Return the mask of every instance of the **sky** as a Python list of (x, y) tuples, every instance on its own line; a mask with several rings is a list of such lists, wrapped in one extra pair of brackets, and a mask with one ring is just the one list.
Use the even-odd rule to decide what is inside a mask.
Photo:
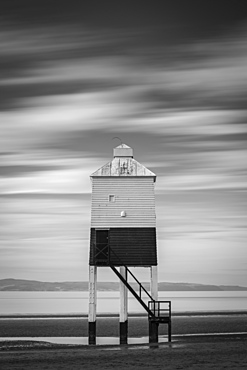
[[(246, 166), (247, 150), (247, 7), (244, 1), (156, 1), (117, 2), (113, 1), (9, 1), (1, 1), (0, 28), (0, 271), (0, 279), (13, 278), (47, 281), (75, 281), (88, 280), (88, 266), (91, 192), (90, 174), (112, 159), (112, 151), (119, 143), (115, 136), (134, 149), (134, 158), (158, 175), (155, 188), (157, 221), (159, 281), (247, 286), (247, 209), (246, 204), (247, 176)], [(108, 268), (100, 268), (99, 280), (110, 281), (115, 278)], [(149, 281), (148, 269), (135, 269), (142, 281)]]

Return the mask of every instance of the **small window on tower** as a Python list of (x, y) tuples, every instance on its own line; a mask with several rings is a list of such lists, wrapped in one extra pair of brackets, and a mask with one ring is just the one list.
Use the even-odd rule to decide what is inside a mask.
[(115, 195), (109, 195), (109, 202), (115, 202)]

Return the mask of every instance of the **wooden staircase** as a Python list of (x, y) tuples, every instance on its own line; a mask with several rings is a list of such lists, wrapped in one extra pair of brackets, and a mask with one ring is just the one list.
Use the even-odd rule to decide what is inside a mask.
[[(126, 265), (122, 264), (120, 265), (124, 266), (126, 272), (124, 277), (118, 270), (115, 266), (111, 264), (109, 258), (109, 266), (118, 277), (124, 284), (141, 305), (145, 310), (148, 314), (148, 318), (151, 325), (168, 324), (168, 341), (171, 342), (171, 301), (155, 301), (149, 293), (145, 288), (139, 281), (132, 272)], [(128, 275), (130, 275), (138, 285), (138, 291), (135, 290), (128, 281)], [(142, 294), (144, 294), (149, 298), (148, 305), (147, 305), (142, 298)], [(118, 259), (120, 263), (121, 262), (119, 258), (114, 251), (112, 251), (109, 246), (109, 254), (113, 253)], [(158, 333), (158, 330), (155, 331)]]
[[(145, 288), (139, 281), (128, 267), (128, 266), (124, 264), (120, 258), (110, 247), (108, 243), (103, 245), (98, 246), (94, 243), (95, 262), (96, 266), (109, 266), (118, 277), (124, 284), (141, 305), (144, 308), (148, 315), (149, 323), (150, 341), (156, 343), (158, 342), (158, 328), (159, 324), (168, 324), (168, 339), (171, 343), (171, 301), (155, 301)], [(114, 260), (114, 261), (118, 261), (118, 266), (123, 266), (125, 269), (125, 277), (120, 273), (111, 260), (112, 255)], [(128, 276), (131, 276), (138, 285), (138, 290), (135, 290), (128, 281)], [(143, 295), (144, 293), (149, 300), (147, 305), (143, 299)]]
[(134, 276), (130, 270), (125, 266), (127, 272), (131, 274), (138, 283), (139, 285), (139, 294), (136, 292), (128, 282), (127, 279), (124, 278), (117, 269), (117, 268), (111, 265), (110, 267), (119, 278), (125, 285), (132, 294), (138, 301), (147, 312), (150, 317), (154, 316), (152, 311), (141, 298), (141, 291), (144, 290), (145, 292), (150, 298), (153, 302), (155, 302), (150, 295), (142, 285)]

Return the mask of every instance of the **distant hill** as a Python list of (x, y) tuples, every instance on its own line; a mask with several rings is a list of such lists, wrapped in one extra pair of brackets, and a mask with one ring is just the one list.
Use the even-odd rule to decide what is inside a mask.
[[(84, 281), (80, 282), (44, 282), (33, 280), (10, 279), (4, 279), (0, 280), (0, 291), (88, 291), (88, 282)], [(247, 287), (218, 285), (209, 285), (186, 283), (177, 283), (159, 282), (159, 291), (247, 291)], [(119, 291), (119, 282), (98, 282), (97, 286), (99, 291)], [(149, 288), (149, 283), (146, 282), (142, 285), (148, 290)], [(133, 283), (132, 286), (137, 289), (137, 284)]]
[(190, 283), (174, 283), (160, 282), (159, 285), (159, 290), (162, 291), (247, 291), (247, 287), (236, 286), (220, 285), (209, 285)]

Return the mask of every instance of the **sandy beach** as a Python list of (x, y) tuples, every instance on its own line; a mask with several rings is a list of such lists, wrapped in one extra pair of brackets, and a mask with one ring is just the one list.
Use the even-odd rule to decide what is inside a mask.
[(246, 344), (247, 346), (247, 336), (232, 335), (218, 338), (214, 336), (203, 338), (202, 337), (184, 340), (180, 339), (170, 345), (166, 344), (162, 344), (158, 348), (145, 346), (103, 347), (97, 347), (91, 348), (78, 346), (78, 347), (54, 347), (49, 348), (29, 349), (5, 351), (1, 352), (0, 365), (1, 370), (12, 370), (17, 369), (34, 370), (47, 369), (45, 370), (64, 369), (92, 369), (96, 370), (113, 369), (213, 369), (246, 369), (247, 365)]
[[(227, 315), (187, 316), (173, 317), (173, 340), (171, 344), (161, 342), (157, 347), (146, 344), (121, 346), (115, 345), (93, 346), (49, 344), (49, 336), (85, 336), (87, 331), (87, 320), (71, 318), (33, 319), (0, 319), (1, 329), (0, 333), (2, 338), (11, 336), (20, 337), (29, 335), (34, 336), (33, 341), (26, 342), (20, 341), (8, 342), (2, 340), (0, 346), (1, 353), (0, 360), (0, 370), (29, 369), (37, 370), (42, 369), (102, 369), (207, 369), (247, 369), (247, 315)], [(100, 318), (98, 324), (98, 336), (118, 336), (118, 318)], [(147, 335), (147, 323), (145, 318), (134, 318), (130, 318), (129, 337)], [(35, 341), (35, 336), (47, 336), (47, 342), (41, 342)], [(161, 328), (161, 335), (165, 336), (165, 328)]]

